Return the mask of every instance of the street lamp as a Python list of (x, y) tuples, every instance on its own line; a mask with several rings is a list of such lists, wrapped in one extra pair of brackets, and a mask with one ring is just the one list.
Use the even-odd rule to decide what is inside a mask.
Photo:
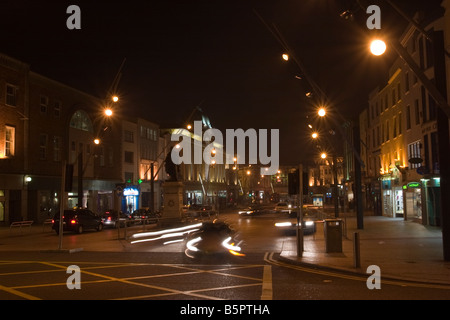
[(289, 55), (285, 53), (283, 54), (282, 55), (283, 60), (288, 61), (289, 59)]
[(324, 117), (326, 114), (326, 109), (323, 107), (321, 107), (320, 109), (319, 107), (318, 114), (320, 117)]
[(104, 112), (107, 117), (111, 117), (113, 113), (111, 109), (110, 108), (106, 108)]
[(385, 53), (386, 49), (386, 43), (382, 40), (378, 39), (374, 39), (370, 44), (370, 50), (373, 55), (378, 56), (379, 56)]

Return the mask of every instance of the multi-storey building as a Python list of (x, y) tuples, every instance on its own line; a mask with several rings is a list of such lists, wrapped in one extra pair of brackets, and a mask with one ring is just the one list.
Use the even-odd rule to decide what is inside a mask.
[[(115, 183), (120, 181), (115, 160), (119, 158), (119, 147), (113, 142), (117, 141), (117, 132), (105, 117), (103, 111), (105, 104), (102, 100), (33, 72), (28, 65), (2, 54), (0, 60), (0, 221), (6, 224), (15, 220), (29, 219), (39, 222), (52, 217), (59, 208), (61, 200), (62, 171), (64, 164), (73, 165), (73, 183), (64, 202), (65, 208), (77, 205), (88, 207), (96, 211), (113, 206)], [(98, 145), (93, 142), (98, 137)]]
[[(360, 126), (364, 129), (366, 144), (360, 147), (366, 151), (367, 166), (366, 179), (370, 184), (371, 201), (375, 204), (381, 195), (382, 215), (418, 219), (424, 224), (439, 225), (439, 175), (437, 125), (437, 104), (413, 71), (403, 59), (397, 58), (390, 69), (389, 79), (383, 87), (376, 88), (370, 95), (367, 121), (361, 121)], [(410, 56), (422, 70), (424, 75), (436, 83), (434, 66), (443, 60), (445, 56), (437, 54), (429, 40), (410, 24), (399, 40)], [(442, 39), (443, 17), (429, 22), (422, 20), (426, 31), (436, 39)]]

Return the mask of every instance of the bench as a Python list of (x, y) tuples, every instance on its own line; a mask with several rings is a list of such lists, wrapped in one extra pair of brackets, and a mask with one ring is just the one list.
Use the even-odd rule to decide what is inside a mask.
[(30, 229), (31, 231), (31, 225), (32, 225), (34, 221), (15, 221), (10, 224), (10, 231), (11, 233), (11, 229), (15, 227), (19, 227), (21, 231), (23, 226), (28, 226)]

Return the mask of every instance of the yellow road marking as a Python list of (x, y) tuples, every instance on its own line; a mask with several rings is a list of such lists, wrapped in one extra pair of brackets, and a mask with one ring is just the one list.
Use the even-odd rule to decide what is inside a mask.
[(21, 297), (30, 300), (41, 300), (40, 298), (24, 293), (12, 288), (7, 287), (0, 285), (0, 290), (2, 290), (7, 292)]

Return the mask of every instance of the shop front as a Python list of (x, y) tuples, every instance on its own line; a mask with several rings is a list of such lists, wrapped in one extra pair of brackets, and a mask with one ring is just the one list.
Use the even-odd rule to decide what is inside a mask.
[(121, 209), (122, 212), (126, 212), (130, 214), (132, 214), (135, 210), (139, 209), (139, 198), (140, 192), (138, 187), (134, 186), (127, 186), (127, 187), (123, 189)]
[(441, 216), (440, 212), (441, 210), (441, 206), (440, 177), (434, 176), (428, 176), (421, 179), (422, 185), (422, 190), (423, 194), (422, 199), (423, 204), (422, 207), (422, 223), (432, 226), (441, 226)]
[(403, 186), (404, 196), (405, 220), (422, 221), (422, 182), (413, 181), (408, 183)]

